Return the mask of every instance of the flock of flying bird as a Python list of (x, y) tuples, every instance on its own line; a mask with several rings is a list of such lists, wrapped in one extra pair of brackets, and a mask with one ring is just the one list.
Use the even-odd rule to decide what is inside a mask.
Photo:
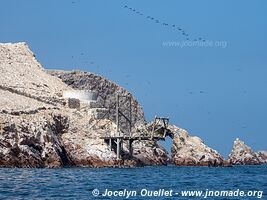
[[(170, 27), (177, 30), (175, 31), (179, 31), (180, 34), (185, 37), (186, 40), (196, 41), (200, 41), (205, 42), (205, 39), (201, 38), (203, 37), (200, 37), (196, 39), (190, 39), (189, 34), (184, 30), (180, 27), (174, 24), (171, 24), (173, 25), (163, 22), (162, 23), (159, 19), (149, 16), (147, 16), (141, 12), (137, 10), (126, 5), (123, 7), (129, 10), (138, 15), (143, 16), (149, 20), (153, 21), (158, 24), (160, 24), (163, 26)], [(93, 61), (90, 61), (90, 65), (94, 65), (97, 64)], [(188, 93), (191, 95), (195, 94), (191, 91)], [(201, 91), (198, 92), (202, 94), (205, 92), (201, 90)], [(130, 78), (130, 75), (126, 75), (126, 78)], [(152, 83), (149, 81), (146, 83), (149, 85)], [(101, 68), (99, 67), (101, 66), (97, 65), (97, 69)], [(243, 129), (247, 128), (245, 127), (247, 126), (242, 126)], [(72, 1), (72, 5), (73, 4), (77, 2)], [(85, 54), (83, 53), (79, 54), (82, 56)], [(128, 85), (128, 82), (126, 82), (125, 85)], [(109, 69), (109, 74), (111, 71), (111, 69)], [(72, 59), (74, 59), (74, 56), (72, 56)], [(212, 113), (208, 112), (209, 115)], [(238, 71), (241, 71), (239, 68)], [(177, 104), (176, 107), (179, 107)], [(147, 92), (145, 95), (147, 96)], [(89, 63), (87, 62), (86, 62), (87, 64)]]
[(149, 15), (145, 15), (145, 14), (139, 11), (138, 10), (127, 5), (125, 5), (124, 8), (132, 12), (137, 15), (142, 16), (149, 20), (154, 22), (155, 23), (163, 26), (172, 28), (185, 38), (185, 40), (192, 41), (198, 41), (205, 42), (206, 40), (201, 37), (195, 38), (194, 39), (190, 38), (190, 35), (183, 29), (179, 26), (174, 24), (165, 23), (158, 19)]
[[(163, 22), (160, 20), (151, 16), (146, 15), (139, 11), (133, 8), (126, 5), (125, 4), (124, 8), (129, 10), (138, 15), (145, 17), (145, 18), (154, 22), (157, 24), (167, 27), (170, 27), (179, 32), (179, 34), (183, 36), (186, 40), (193, 41), (200, 41), (205, 42), (205, 38), (204, 40), (202, 37), (200, 37), (197, 39), (192, 39), (190, 38), (188, 33), (183, 29), (179, 26), (174, 24), (170, 24)], [(87, 60), (86, 64), (89, 64), (90, 62), (90, 65), (97, 66), (96, 69), (99, 70), (100, 68), (102, 68), (93, 61), (88, 62)], [(152, 83), (149, 81), (146, 83), (149, 85)], [(129, 78), (130, 76), (131, 75), (126, 75), (126, 78)], [(83, 56), (84, 54), (85, 53), (81, 53), (80, 56)], [(204, 91), (199, 91), (199, 93), (204, 93)], [(189, 94), (193, 95), (193, 92), (189, 92)], [(73, 4), (77, 2), (72, 1), (72, 5)], [(109, 73), (113, 70), (109, 69)], [(128, 82), (126, 82), (125, 85), (128, 85)], [(72, 59), (74, 59), (74, 56), (72, 56)]]

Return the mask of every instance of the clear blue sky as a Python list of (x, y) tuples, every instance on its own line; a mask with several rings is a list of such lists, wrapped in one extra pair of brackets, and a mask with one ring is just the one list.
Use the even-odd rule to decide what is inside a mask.
[[(45, 68), (54, 68), (68, 70), (77, 69), (94, 72), (102, 75), (125, 87), (132, 92), (143, 106), (147, 119), (151, 120), (155, 115), (169, 116), (173, 124), (188, 130), (190, 134), (199, 136), (210, 146), (216, 149), (225, 156), (230, 152), (234, 140), (237, 136), (242, 139), (255, 150), (267, 149), (267, 11), (267, 1), (263, 0), (251, 1), (242, 0), (230, 1), (221, 1), (207, 0), (199, 1), (185, 0), (181, 1), (137, 0), (132, 1), (122, 0), (113, 1), (95, 0), (63, 0), (29, 1), (2, 0), (0, 16), (0, 42), (14, 42), (23, 41), (27, 42)], [(172, 23), (186, 30), (190, 37), (202, 37), (209, 41), (227, 41), (227, 47), (168, 47), (161, 45), (166, 41), (183, 42), (185, 38), (170, 26)], [(123, 6), (128, 5), (142, 12), (144, 16), (138, 15)], [(145, 17), (149, 15), (169, 24), (165, 26)]]

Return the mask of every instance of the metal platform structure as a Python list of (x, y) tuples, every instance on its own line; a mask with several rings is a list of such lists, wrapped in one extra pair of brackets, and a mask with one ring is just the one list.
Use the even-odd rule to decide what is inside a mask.
[[(168, 131), (169, 118), (155, 117), (154, 121), (142, 134), (138, 133), (132, 133), (132, 97), (129, 95), (121, 95), (117, 94), (116, 99), (116, 134), (112, 136), (112, 134), (101, 137), (108, 145), (110, 150), (112, 151), (114, 150), (117, 156), (118, 161), (122, 158), (123, 148), (123, 143), (128, 143), (129, 155), (131, 158), (133, 154), (133, 149), (132, 145), (134, 141), (146, 141), (165, 140), (165, 137), (168, 136)], [(128, 112), (123, 112), (119, 105), (121, 105), (120, 100), (124, 103), (125, 106), (128, 101)], [(126, 121), (127, 127), (122, 132), (120, 121), (121, 117)]]

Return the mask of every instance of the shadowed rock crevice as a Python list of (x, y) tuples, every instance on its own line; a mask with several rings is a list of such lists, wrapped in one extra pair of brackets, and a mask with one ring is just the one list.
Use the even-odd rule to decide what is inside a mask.
[[(2, 152), (0, 155), (0, 166), (3, 167), (58, 167), (68, 165), (70, 164), (67, 154), (61, 142), (61, 138), (59, 136), (63, 132), (55, 132), (57, 131), (56, 127), (60, 124), (53, 119), (57, 118), (58, 119), (62, 117), (61, 115), (57, 115), (54, 113), (40, 113), (33, 115), (27, 115), (14, 117), (6, 116), (6, 119), (1, 118), (0, 141), (0, 152)], [(62, 127), (66, 126), (66, 124), (61, 124)]]

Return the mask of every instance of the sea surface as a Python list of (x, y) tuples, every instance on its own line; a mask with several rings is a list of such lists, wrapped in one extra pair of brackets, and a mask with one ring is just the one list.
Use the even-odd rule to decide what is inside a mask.
[[(110, 168), (99, 169), (85, 168), (40, 169), (0, 169), (0, 199), (93, 199), (133, 199), (137, 200), (148, 199), (240, 199), (267, 199), (267, 166), (241, 166), (226, 168), (188, 167), (162, 166), (164, 167), (151, 167), (124, 169)], [(218, 195), (218, 191), (236, 191), (236, 195), (238, 191), (244, 191), (246, 196), (208, 196), (204, 196), (206, 191), (212, 191)], [(204, 191), (201, 197), (183, 197), (181, 191), (194, 191)], [(104, 196), (107, 189), (112, 196)], [(254, 192), (247, 193), (250, 191), (255, 191), (255, 196), (247, 197)], [(119, 194), (119, 190), (122, 196), (113, 196)], [(132, 195), (127, 198), (127, 192)], [(261, 195), (257, 191), (263, 191)], [(152, 192), (154, 196), (148, 196)]]

